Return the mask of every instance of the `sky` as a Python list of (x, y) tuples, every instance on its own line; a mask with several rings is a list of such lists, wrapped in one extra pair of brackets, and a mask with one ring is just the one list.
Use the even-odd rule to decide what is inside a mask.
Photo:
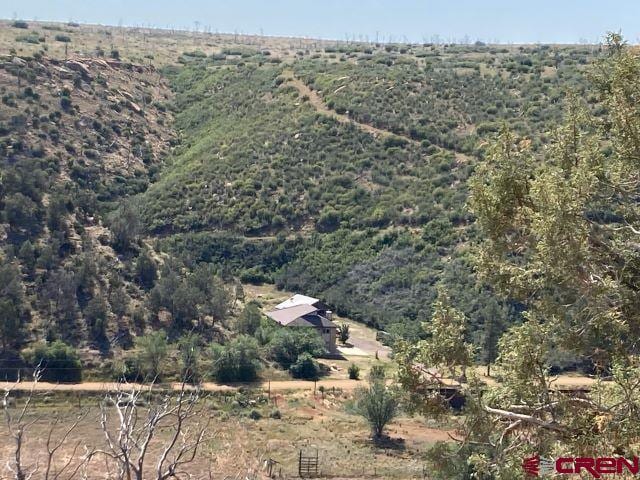
[(0, 0), (0, 17), (33, 20), (68, 21), (112, 25), (149, 26), (191, 29), (209, 27), (213, 32), (255, 34), (336, 39), (424, 42), (433, 41), (477, 41), (511, 43), (557, 43), (600, 42), (607, 31), (621, 31), (629, 42), (637, 43), (640, 38), (640, 0), (482, 0), (421, 0), (231, 0), (227, 1), (199, 0)]

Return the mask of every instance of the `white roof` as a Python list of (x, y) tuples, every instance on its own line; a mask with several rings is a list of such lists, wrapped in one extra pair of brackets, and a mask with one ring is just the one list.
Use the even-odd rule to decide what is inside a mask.
[(300, 305), (313, 305), (319, 301), (319, 299), (299, 294), (295, 294), (295, 295), (274, 307), (278, 310)]

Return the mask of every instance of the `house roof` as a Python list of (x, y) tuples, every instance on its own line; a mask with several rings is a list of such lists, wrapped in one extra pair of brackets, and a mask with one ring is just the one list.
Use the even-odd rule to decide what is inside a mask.
[(286, 308), (282, 308), (266, 313), (267, 316), (282, 325), (286, 325), (303, 316), (316, 312), (317, 308), (307, 304), (300, 304)]
[(297, 319), (290, 323), (291, 326), (309, 326), (319, 328), (338, 328), (336, 324), (324, 317), (320, 315), (315, 313), (311, 313)]
[(295, 294), (295, 295), (286, 300), (275, 307), (277, 310), (290, 308), (295, 306), (304, 305), (310, 306), (315, 304), (319, 302), (319, 299), (299, 294)]

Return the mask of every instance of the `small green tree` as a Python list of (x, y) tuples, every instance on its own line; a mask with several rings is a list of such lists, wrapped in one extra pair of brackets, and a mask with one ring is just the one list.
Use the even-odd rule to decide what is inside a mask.
[(254, 335), (257, 330), (261, 325), (262, 315), (260, 308), (256, 302), (249, 302), (244, 309), (238, 318), (236, 324), (237, 331), (241, 334)]
[(386, 425), (394, 419), (397, 413), (398, 400), (392, 391), (387, 387), (383, 381), (374, 381), (367, 387), (356, 390), (356, 397), (355, 408), (357, 412), (367, 420), (371, 429), (373, 440), (378, 441), (382, 438)]
[(348, 324), (344, 323), (339, 326), (338, 331), (339, 339), (342, 344), (346, 344), (346, 343), (350, 337), (350, 327)]
[(355, 380), (359, 380), (360, 378), (360, 367), (354, 363), (353, 363), (348, 367), (348, 371), (349, 379)]
[(199, 335), (192, 333), (188, 333), (182, 337), (178, 342), (178, 348), (180, 355), (181, 378), (186, 382), (194, 382), (200, 379), (199, 360), (201, 339)]
[(134, 270), (135, 270), (134, 276), (137, 283), (146, 290), (149, 290), (153, 288), (157, 279), (157, 268), (155, 263), (147, 250), (143, 250), (136, 260), (135, 266)]
[(84, 310), (83, 314), (92, 339), (98, 341), (103, 340), (105, 336), (106, 327), (108, 315), (107, 305), (104, 298), (100, 295), (98, 295), (90, 300)]
[(165, 360), (168, 349), (168, 344), (165, 332), (161, 330), (153, 332), (141, 337), (137, 337), (135, 341), (137, 352), (137, 361), (140, 371), (144, 372), (147, 380), (157, 380), (161, 378), (163, 367), (163, 361)]
[(137, 206), (130, 201), (125, 201), (120, 206), (110, 217), (109, 226), (112, 233), (112, 241), (114, 249), (120, 252), (126, 252), (138, 238), (141, 231), (142, 225), (139, 212)]

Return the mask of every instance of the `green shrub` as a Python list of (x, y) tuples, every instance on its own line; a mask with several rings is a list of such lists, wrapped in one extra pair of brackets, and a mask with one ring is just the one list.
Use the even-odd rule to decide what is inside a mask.
[(319, 379), (320, 373), (320, 366), (309, 353), (302, 353), (298, 358), (296, 362), (289, 367), (289, 371), (294, 378), (313, 380)]
[(137, 359), (140, 371), (144, 372), (145, 378), (149, 381), (153, 381), (161, 379), (164, 364), (168, 350), (168, 344), (166, 335), (164, 331), (159, 330), (140, 337), (136, 337), (135, 344), (137, 351)]
[(49, 343), (38, 343), (33, 347), (24, 351), (23, 355), (26, 361), (31, 367), (36, 368), (39, 366), (42, 370), (42, 380), (48, 382), (77, 383), (82, 380), (82, 370), (79, 357), (75, 349), (71, 346), (59, 340)]
[(262, 414), (257, 410), (256, 409), (252, 409), (249, 414), (249, 418), (256, 421), (261, 419), (262, 418)]
[(306, 353), (314, 357), (322, 355), (325, 351), (325, 347), (324, 342), (315, 329), (309, 328), (281, 328), (276, 330), (269, 344), (269, 348), (270, 356), (284, 368), (289, 368), (293, 363), (297, 361), (299, 356)]
[(275, 409), (270, 412), (269, 417), (273, 419), (281, 419), (282, 417), (282, 415), (279, 409)]
[(391, 390), (387, 388), (383, 382), (374, 382), (367, 388), (359, 389), (356, 393), (356, 401), (355, 405), (356, 411), (366, 419), (370, 426), (373, 438), (377, 440), (381, 439), (385, 426), (397, 415), (397, 399)]
[(360, 378), (360, 367), (358, 366), (354, 363), (353, 363), (348, 367), (348, 371), (349, 379), (355, 380), (359, 380)]
[(219, 345), (215, 344), (211, 348), (212, 367), (211, 374), (214, 379), (219, 382), (247, 382), (254, 381), (257, 377), (260, 367), (258, 349), (258, 345), (255, 339), (244, 335), (236, 338), (231, 341), (226, 345)]
[(25, 21), (21, 20), (16, 20), (11, 23), (12, 28), (27, 29), (29, 28), (29, 24)]

